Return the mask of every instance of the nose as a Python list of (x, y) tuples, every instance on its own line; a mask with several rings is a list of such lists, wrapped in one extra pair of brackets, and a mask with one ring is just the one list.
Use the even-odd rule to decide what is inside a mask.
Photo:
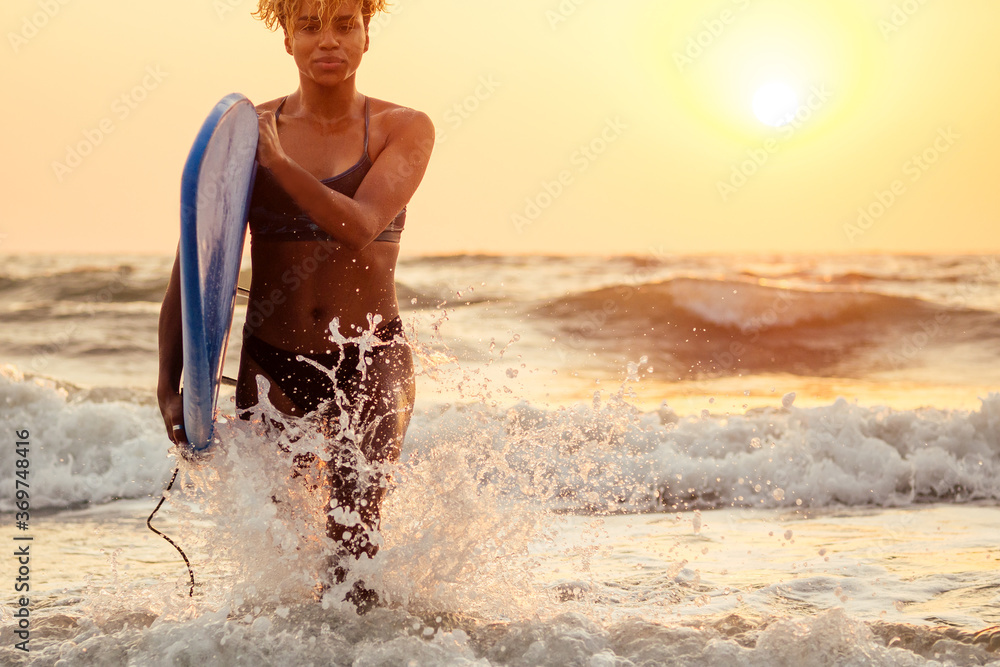
[(339, 41), (336, 35), (335, 28), (333, 25), (327, 27), (321, 32), (319, 45), (324, 48), (337, 48), (339, 45)]

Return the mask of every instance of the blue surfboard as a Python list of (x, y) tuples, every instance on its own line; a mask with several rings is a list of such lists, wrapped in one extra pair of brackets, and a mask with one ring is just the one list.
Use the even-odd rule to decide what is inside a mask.
[(205, 451), (212, 445), (217, 401), (222, 378), (222, 368), (235, 306), (240, 265), (247, 226), (249, 204), (256, 170), (255, 156), (258, 139), (258, 121), (254, 105), (243, 95), (233, 93), (223, 98), (212, 110), (200, 129), (187, 159), (182, 176), (181, 203), (180, 266), (183, 337), (183, 402), (185, 431), (190, 447), (196, 451)]

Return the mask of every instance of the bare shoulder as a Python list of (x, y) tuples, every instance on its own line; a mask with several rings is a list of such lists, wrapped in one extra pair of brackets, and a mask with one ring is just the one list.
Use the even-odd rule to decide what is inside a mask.
[(370, 97), (371, 105), (372, 128), (387, 140), (391, 138), (404, 137), (419, 141), (434, 140), (434, 126), (429, 116), (425, 113), (405, 106)]
[(284, 97), (281, 97), (256, 105), (255, 108), (258, 113), (265, 111), (274, 111), (277, 109)]

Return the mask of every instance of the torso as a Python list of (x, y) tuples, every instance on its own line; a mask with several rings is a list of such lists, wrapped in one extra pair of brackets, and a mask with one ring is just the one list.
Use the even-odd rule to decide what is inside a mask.
[[(279, 240), (262, 235), (255, 237), (251, 231), (251, 257), (253, 273), (247, 322), (253, 322), (252, 332), (266, 342), (284, 349), (306, 352), (321, 352), (331, 348), (329, 327), (334, 318), (338, 318), (340, 335), (355, 338), (360, 331), (370, 328), (369, 317), (381, 316), (383, 322), (398, 316), (395, 288), (395, 267), (399, 249), (399, 243), (376, 241), (359, 251), (351, 251), (332, 241)], [(306, 126), (307, 120), (292, 118), (285, 110), (277, 121), (282, 147), (292, 159), (318, 179), (323, 180), (338, 175), (356, 165), (364, 151), (364, 108), (363, 100), (356, 113), (332, 127)], [(393, 110), (400, 107), (372, 98), (367, 155), (373, 163), (384, 148)], [(273, 110), (281, 103), (280, 99), (261, 105), (260, 109)]]

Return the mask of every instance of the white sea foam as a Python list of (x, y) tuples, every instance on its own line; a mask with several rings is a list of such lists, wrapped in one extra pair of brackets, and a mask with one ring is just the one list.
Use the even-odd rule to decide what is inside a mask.
[(756, 327), (789, 327), (801, 322), (820, 320), (835, 320), (843, 313), (852, 309), (865, 309), (888, 299), (872, 293), (789, 290), (747, 282), (677, 279), (665, 284), (665, 290), (678, 306), (695, 314), (707, 321), (723, 326), (738, 328), (745, 327), (751, 322), (758, 321)]
[[(167, 619), (145, 611), (98, 620), (80, 618), (72, 641), (53, 641), (47, 629), (36, 631), (29, 660), (5, 643), (0, 649), (0, 659), (35, 665), (140, 665), (153, 667), (179, 665), (348, 665), (369, 667), (394, 665), (475, 666), (505, 665), (521, 667), (585, 665), (595, 667), (650, 664), (684, 667), (772, 667), (776, 665), (819, 667), (945, 667), (957, 665), (1000, 665), (984, 647), (954, 641), (941, 631), (904, 626), (870, 627), (836, 609), (806, 618), (771, 619), (761, 622), (728, 618), (693, 626), (650, 622), (639, 618), (602, 622), (574, 612), (550, 614), (520, 621), (486, 624), (473, 619), (425, 618), (397, 610), (379, 610), (365, 617), (323, 611), (318, 605), (294, 605), (244, 616), (229, 609), (189, 613), (187, 618)], [(56, 622), (70, 623), (76, 618), (69, 609)]]
[(474, 452), (486, 447), (507, 452), (505, 460), (514, 472), (505, 480), (508, 492), (528, 495), (563, 509), (580, 512), (626, 512), (730, 506), (779, 507), (842, 505), (897, 506), (924, 500), (963, 501), (1000, 498), (1000, 486), (996, 473), (1000, 464), (1000, 395), (990, 395), (976, 412), (932, 410), (899, 411), (855, 405), (842, 399), (826, 407), (754, 410), (742, 415), (677, 418), (670, 410), (642, 414), (619, 399), (563, 410), (543, 410), (522, 402), (501, 415), (482, 408), (455, 408), (434, 419), (417, 420), (407, 444), (411, 449), (431, 449), (441, 436), (475, 442)]
[[(404, 450), (397, 489), (411, 498), (423, 497), (407, 490), (408, 480), (428, 481), (419, 467), (432, 459), (461, 461), (480, 493), (488, 493), (498, 503), (524, 499), (544, 507), (585, 513), (636, 512), (727, 506), (780, 507), (844, 505), (899, 506), (922, 501), (966, 502), (1000, 497), (1000, 394), (992, 394), (973, 412), (929, 409), (902, 411), (858, 405), (842, 399), (818, 408), (777, 407), (728, 416), (706, 414), (679, 419), (669, 408), (644, 414), (616, 396), (569, 408), (545, 409), (523, 401), (506, 409), (473, 404), (428, 408), (414, 416)], [(9, 368), (0, 375), (1, 424), (6, 433), (27, 428), (31, 433), (32, 506), (37, 509), (157, 494), (172, 468), (156, 406), (124, 400), (93, 401), (45, 380), (25, 379)], [(0, 510), (13, 510), (13, 449), (0, 448)]]
[(14, 432), (26, 430), (30, 433), (29, 463), (30, 504), (33, 509), (69, 506), (82, 503), (102, 503), (118, 498), (132, 498), (157, 493), (169, 474), (172, 462), (167, 455), (169, 445), (158, 410), (152, 405), (123, 400), (87, 400), (87, 393), (40, 378), (25, 378), (12, 367), (0, 368), (0, 430), (7, 440), (0, 449), (0, 511), (12, 511), (14, 507)]

